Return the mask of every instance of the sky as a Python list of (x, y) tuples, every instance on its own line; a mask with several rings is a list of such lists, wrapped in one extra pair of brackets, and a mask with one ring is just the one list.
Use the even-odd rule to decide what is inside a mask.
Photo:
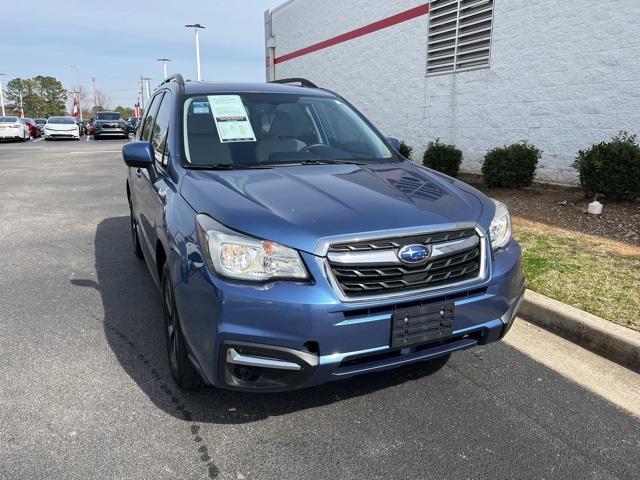
[(17, 77), (28, 78), (38, 75), (49, 75), (58, 78), (68, 90), (76, 84), (76, 72), (70, 65), (77, 65), (80, 83), (90, 93), (92, 76), (96, 78), (96, 86), (112, 97), (112, 105), (134, 106), (138, 95), (140, 75), (151, 78), (151, 90), (163, 79), (162, 64), (155, 59), (165, 57), (173, 60), (168, 64), (168, 73), (179, 72), (186, 78), (196, 79), (194, 30), (185, 28), (185, 24), (199, 23), (208, 27), (200, 32), (201, 67), (203, 80), (220, 81), (265, 81), (264, 11), (280, 4), (284, 0), (137, 0), (71, 1), (32, 0), (28, 2), (0, 0), (3, 20), (0, 38), (0, 73), (6, 74), (0, 78), (4, 87), (7, 81)]

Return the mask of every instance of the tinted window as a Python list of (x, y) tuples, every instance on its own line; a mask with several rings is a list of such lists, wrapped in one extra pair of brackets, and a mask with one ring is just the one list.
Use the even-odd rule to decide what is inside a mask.
[(46, 123), (46, 120), (44, 119), (37, 119), (35, 120), (36, 124), (41, 125)]
[(74, 124), (76, 120), (71, 117), (50, 117), (47, 122), (47, 123), (56, 124)]
[(119, 120), (122, 118), (121, 117), (120, 113), (116, 112), (100, 112), (96, 114), (96, 119), (101, 120)]
[(14, 123), (18, 121), (18, 117), (0, 117), (0, 123)]
[(166, 167), (167, 157), (165, 154), (165, 148), (170, 116), (172, 109), (171, 94), (167, 92), (164, 96), (157, 112), (154, 125), (152, 129), (151, 140), (157, 162)]
[(162, 92), (152, 98), (150, 105), (146, 109), (143, 127), (141, 131), (140, 140), (150, 141), (150, 137), (151, 131), (162, 94)]

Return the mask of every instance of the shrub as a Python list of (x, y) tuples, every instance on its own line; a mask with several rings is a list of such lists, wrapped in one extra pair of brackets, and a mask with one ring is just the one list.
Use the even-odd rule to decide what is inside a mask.
[(533, 181), (538, 163), (542, 153), (539, 149), (532, 145), (525, 143), (520, 143), (493, 149), (486, 154), (481, 170), (485, 184), (489, 187), (496, 187), (519, 188), (529, 186)]
[(437, 138), (434, 143), (430, 143), (424, 154), (423, 159), (424, 165), (428, 167), (453, 177), (457, 177), (463, 157), (462, 152), (453, 145), (441, 144)]
[(631, 135), (626, 132), (621, 132), (610, 141), (594, 145), (585, 151), (579, 151), (576, 159), (572, 166), (578, 171), (582, 188), (588, 196), (602, 194), (609, 198), (622, 199), (634, 199), (640, 197), (640, 148), (638, 144), (636, 135)]
[(401, 141), (399, 151), (399, 153), (408, 159), (411, 159), (413, 148), (405, 143), (404, 141)]

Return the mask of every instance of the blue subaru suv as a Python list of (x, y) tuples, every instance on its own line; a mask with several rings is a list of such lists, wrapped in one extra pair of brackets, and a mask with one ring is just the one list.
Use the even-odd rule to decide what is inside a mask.
[(185, 81), (175, 74), (155, 90), (135, 139), (121, 149), (128, 169), (127, 184), (134, 252), (145, 260), (162, 294), (167, 352), (172, 377), (186, 390), (205, 384), (246, 391), (274, 391), (294, 389), (423, 361), (444, 364), (452, 352), (497, 341), (509, 330), (525, 293), (520, 248), (511, 235), (511, 221), (506, 207), (462, 182), (410, 162), (399, 154), (397, 140), (383, 137), (368, 120), (340, 96), (300, 78), (264, 84), (217, 84)]

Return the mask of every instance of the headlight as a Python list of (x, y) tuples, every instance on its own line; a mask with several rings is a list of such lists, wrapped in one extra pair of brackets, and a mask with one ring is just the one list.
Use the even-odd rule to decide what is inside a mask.
[(198, 235), (203, 252), (211, 268), (220, 275), (236, 279), (251, 281), (265, 281), (275, 279), (308, 279), (306, 269), (297, 251), (277, 243), (246, 236), (230, 230), (207, 216), (200, 213), (197, 217), (197, 227)]
[(495, 214), (490, 226), (489, 233), (493, 250), (504, 247), (511, 240), (511, 222), (510, 215), (506, 206), (499, 201), (493, 200), (495, 204), (496, 208)]

